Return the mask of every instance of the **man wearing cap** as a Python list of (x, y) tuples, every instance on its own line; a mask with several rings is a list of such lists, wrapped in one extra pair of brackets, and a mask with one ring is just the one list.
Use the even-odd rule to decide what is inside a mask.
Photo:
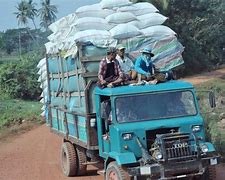
[(120, 85), (123, 80), (123, 73), (119, 64), (118, 60), (116, 60), (116, 48), (112, 47), (109, 47), (107, 50), (107, 55), (105, 58), (101, 60), (99, 68), (98, 76), (99, 82), (98, 80), (98, 85), (102, 88), (106, 87), (110, 87), (110, 88), (115, 86)]
[(129, 59), (126, 55), (125, 57), (125, 52), (126, 48), (121, 44), (120, 43), (117, 47), (117, 54), (116, 58), (119, 62), (121, 68), (125, 76), (125, 79), (128, 80), (135, 80), (137, 76), (136, 70), (135, 72), (134, 70), (134, 65), (131, 59)]
[(153, 63), (151, 59), (154, 55), (151, 48), (145, 48), (140, 52), (142, 53), (141, 56), (140, 56), (136, 59), (135, 66), (135, 70), (137, 71), (139, 78), (140, 81), (140, 78), (144, 80), (151, 80), (151, 78), (154, 73), (154, 67)]

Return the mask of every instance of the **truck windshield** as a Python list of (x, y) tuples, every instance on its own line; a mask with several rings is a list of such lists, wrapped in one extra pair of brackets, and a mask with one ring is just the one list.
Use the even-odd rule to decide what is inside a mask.
[(143, 121), (166, 118), (171, 118), (196, 115), (197, 113), (196, 107), (193, 95), (191, 91), (177, 91), (175, 92), (171, 92), (159, 93), (139, 95), (132, 96), (118, 97), (115, 102), (116, 112), (117, 122), (124, 122)]

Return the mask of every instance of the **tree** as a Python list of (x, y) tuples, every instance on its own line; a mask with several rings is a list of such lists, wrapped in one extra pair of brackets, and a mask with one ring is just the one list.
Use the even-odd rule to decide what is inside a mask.
[(37, 4), (32, 1), (34, 0), (29, 0), (27, 6), (27, 15), (29, 19), (31, 19), (35, 28), (36, 29), (37, 29), (34, 19), (37, 15), (38, 10), (35, 8), (36, 5)]
[[(24, 26), (27, 30), (28, 33), (37, 45), (38, 45), (38, 43), (32, 34), (29, 28), (28, 27), (28, 19), (31, 19), (34, 23), (34, 18), (37, 13), (37, 10), (35, 8), (35, 2), (34, 4), (32, 0), (29, 0), (29, 2), (25, 0), (22, 0), (19, 4), (18, 2), (16, 7), (18, 11), (19, 12), (15, 12), (17, 20), (18, 20), (18, 25), (20, 26)], [(21, 42), (20, 33), (19, 35), (19, 42)], [(21, 51), (20, 47), (19, 45), (20, 53)], [(35, 27), (36, 29), (36, 26)]]
[(173, 29), (177, 34), (180, 41), (184, 46), (185, 50), (183, 55), (185, 63), (185, 71), (182, 71), (186, 74), (190, 74), (195, 73), (202, 71), (209, 70), (225, 62), (225, 39), (221, 37), (225, 37), (225, 0), (187, 0), (183, 1), (179, 0), (137, 0), (137, 2), (149, 2), (156, 6), (164, 16), (170, 17), (165, 24)]
[(27, 14), (28, 9), (28, 5), (27, 1), (23, 0), (19, 3), (18, 2), (16, 7), (18, 12), (13, 13), (16, 14), (16, 17), (18, 21), (18, 25), (20, 26), (20, 25), (24, 26), (22, 25), (26, 26), (28, 23), (28, 12)]
[(40, 17), (41, 21), (40, 25), (46, 29), (47, 31), (48, 26), (56, 20), (56, 14), (58, 11), (56, 6), (50, 4), (50, 0), (43, 0), (41, 4), (42, 7), (39, 9), (38, 14)]

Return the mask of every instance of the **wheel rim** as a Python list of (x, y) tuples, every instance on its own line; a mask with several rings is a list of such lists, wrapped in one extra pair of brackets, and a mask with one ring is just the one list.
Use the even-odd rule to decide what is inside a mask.
[(113, 170), (109, 172), (109, 180), (119, 180), (118, 177), (117, 173), (115, 173), (117, 172)]
[(68, 163), (67, 159), (67, 155), (65, 151), (62, 153), (62, 160), (63, 170), (65, 171)]

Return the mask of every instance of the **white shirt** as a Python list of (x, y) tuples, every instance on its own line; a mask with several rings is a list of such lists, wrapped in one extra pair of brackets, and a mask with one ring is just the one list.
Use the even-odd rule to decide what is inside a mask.
[(132, 61), (127, 57), (123, 57), (125, 58), (123, 59), (118, 55), (117, 54), (116, 58), (119, 62), (121, 68), (124, 73), (126, 74), (130, 71), (134, 69), (134, 65)]

